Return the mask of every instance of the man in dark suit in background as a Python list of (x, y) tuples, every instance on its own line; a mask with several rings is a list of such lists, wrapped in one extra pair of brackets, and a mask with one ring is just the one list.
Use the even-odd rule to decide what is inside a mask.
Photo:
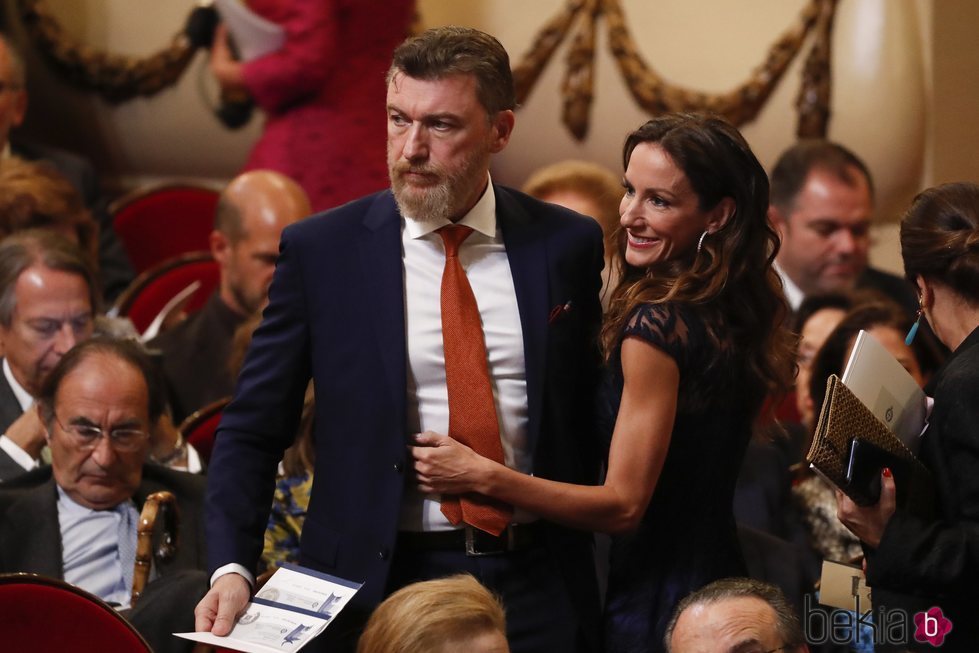
[(26, 72), (22, 57), (5, 36), (0, 33), (0, 158), (16, 156), (29, 161), (43, 161), (49, 163), (76, 188), (99, 227), (99, 272), (102, 294), (107, 301), (112, 301), (127, 287), (134, 277), (128, 258), (112, 227), (112, 219), (107, 210), (107, 204), (101, 194), (95, 172), (88, 161), (70, 152), (10, 137), (10, 132), (24, 122), (28, 105), (28, 97), (26, 89)]
[[(535, 475), (573, 483), (595, 483), (599, 457), (592, 434), (600, 276), (603, 258), (602, 233), (594, 221), (490, 182), (489, 157), (506, 146), (513, 130), (515, 98), (508, 56), (494, 37), (466, 28), (437, 28), (407, 41), (396, 50), (387, 85), (388, 163), (393, 189), (369, 196), (286, 228), (262, 326), (256, 331), (232, 401), (219, 428), (208, 477), (208, 535), (213, 589), (197, 607), (197, 629), (225, 635), (249, 597), (252, 571), (260, 555), (276, 466), (295, 433), (308, 378), (315, 379), (315, 482), (301, 540), (301, 563), (365, 585), (316, 644), (332, 652), (352, 649), (366, 615), (385, 595), (415, 580), (468, 571), (501, 596), (508, 610), (508, 636), (514, 652), (598, 651), (598, 600), (590, 536), (499, 506), (485, 509), (497, 517), (491, 527), (470, 506), (486, 506), (478, 495), (461, 498), (463, 524), (452, 511), (455, 497), (425, 498), (411, 477), (407, 448), (416, 432), (454, 432), (455, 421), (468, 422), (468, 413), (452, 401), (460, 389), (446, 375), (462, 361), (445, 354), (449, 341), (447, 322), (473, 303), (449, 300), (443, 283), (459, 290), (459, 272), (471, 288), (483, 332), (468, 339), (486, 347), (467, 367), (481, 368), (497, 425), (480, 431), (500, 449), (505, 463)], [(447, 254), (456, 236), (464, 237), (456, 255)]]
[(254, 170), (240, 175), (231, 181), (220, 196), (210, 239), (211, 252), (220, 267), (219, 286), (203, 308), (150, 342), (149, 346), (160, 351), (174, 423), (179, 424), (192, 413), (208, 404), (232, 394), (234, 381), (228, 367), (236, 329), (265, 305), (278, 253), (278, 246), (283, 228), (309, 215), (309, 201), (303, 189), (292, 179), (271, 170)]
[(874, 208), (874, 188), (871, 174), (862, 160), (842, 145), (822, 140), (803, 140), (792, 146), (781, 155), (771, 172), (771, 205), (768, 214), (781, 235), (781, 246), (776, 259), (776, 268), (782, 277), (787, 298), (793, 311), (797, 310), (803, 299), (810, 295), (861, 288), (873, 289), (894, 300), (913, 316), (919, 307), (914, 290), (904, 279), (868, 266), (870, 231)]
[(140, 505), (151, 492), (171, 490), (177, 498), (181, 522), (178, 550), (171, 559), (154, 559), (154, 572), (136, 606), (124, 614), (159, 652), (189, 650), (194, 644), (171, 637), (171, 632), (190, 630), (193, 619), (188, 604), (204, 594), (207, 585), (203, 534), (200, 528), (204, 486), (202, 477), (144, 464), (150, 447), (149, 430), (163, 411), (163, 393), (155, 366), (136, 342), (97, 338), (82, 343), (62, 358), (46, 378), (38, 395), (39, 410), (52, 457), (51, 466), (39, 469), (0, 486), (0, 572), (28, 572), (63, 579), (125, 609), (130, 607)]
[(89, 337), (92, 332), (97, 300), (94, 276), (84, 255), (76, 246), (60, 234), (43, 230), (28, 230), (9, 236), (0, 243), (0, 346), (2, 353), (0, 380), (0, 481), (6, 481), (36, 466), (44, 443), (43, 429), (33, 405), (45, 377), (56, 364), (76, 343)]

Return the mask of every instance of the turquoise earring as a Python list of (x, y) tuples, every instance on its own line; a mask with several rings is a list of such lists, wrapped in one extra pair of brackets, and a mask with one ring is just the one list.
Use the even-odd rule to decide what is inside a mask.
[(919, 307), (917, 314), (916, 320), (911, 327), (905, 339), (905, 343), (907, 346), (911, 346), (920, 326), (923, 310)]

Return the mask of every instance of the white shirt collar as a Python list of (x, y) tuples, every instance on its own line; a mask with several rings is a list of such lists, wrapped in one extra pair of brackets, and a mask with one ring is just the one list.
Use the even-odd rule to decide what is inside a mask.
[(783, 288), (786, 299), (792, 311), (797, 311), (805, 297), (803, 292), (791, 279), (779, 265), (777, 261), (774, 264), (774, 268), (781, 278), (783, 284)]
[[(456, 223), (470, 227), (475, 231), (494, 239), (496, 235), (496, 203), (491, 176), (487, 172), (487, 185), (481, 197), (469, 212)], [(442, 227), (452, 223), (448, 220), (419, 222), (405, 217), (405, 230), (409, 237), (415, 239), (423, 237)]]
[(9, 365), (8, 359), (4, 358), (2, 363), (3, 373), (14, 395), (21, 407), (22, 411), (26, 411), (34, 404), (34, 397), (20, 385), (15, 378)]

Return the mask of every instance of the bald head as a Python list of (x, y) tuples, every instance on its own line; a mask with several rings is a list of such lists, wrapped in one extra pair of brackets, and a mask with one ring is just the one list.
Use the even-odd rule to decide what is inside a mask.
[(280, 229), (308, 215), (311, 211), (307, 195), (295, 181), (280, 173), (269, 170), (255, 170), (240, 175), (232, 180), (221, 194), (216, 212), (214, 229), (222, 233), (233, 243), (245, 237), (250, 228), (260, 223), (270, 224), (281, 223)]
[(220, 296), (226, 305), (240, 315), (248, 315), (261, 309), (265, 302), (278, 252), (278, 245), (282, 230), (287, 226), (307, 216), (311, 211), (309, 201), (303, 189), (293, 180), (279, 173), (266, 170), (246, 172), (232, 180), (221, 195), (216, 212), (214, 230), (211, 235), (211, 250), (221, 269)]

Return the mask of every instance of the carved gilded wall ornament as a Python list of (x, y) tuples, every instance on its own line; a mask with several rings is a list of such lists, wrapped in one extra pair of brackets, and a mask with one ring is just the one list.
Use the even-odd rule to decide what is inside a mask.
[[(595, 46), (599, 21), (605, 19), (611, 52), (634, 100), (652, 115), (673, 111), (701, 111), (719, 114), (737, 126), (755, 118), (811, 33), (814, 38), (803, 70), (801, 87), (796, 105), (799, 113), (796, 133), (800, 137), (822, 137), (826, 134), (830, 113), (831, 74), (830, 59), (832, 27), (838, 0), (810, 0), (795, 23), (770, 46), (767, 56), (745, 81), (726, 93), (705, 93), (668, 82), (644, 61), (631, 34), (620, 0), (569, 0), (563, 9), (540, 29), (528, 51), (514, 67), (518, 102), (525, 101), (560, 44), (573, 32), (566, 59), (567, 67), (561, 87), (564, 123), (578, 141), (587, 136), (594, 84)], [(68, 34), (44, 0), (19, 0), (23, 22), (38, 47), (69, 80), (114, 102), (152, 95), (178, 81), (196, 52), (181, 29), (166, 48), (146, 57), (115, 55), (91, 48)]]
[(562, 85), (564, 123), (577, 140), (583, 140), (587, 134), (593, 93), (595, 38), (598, 23), (603, 17), (607, 26), (610, 50), (632, 96), (641, 107), (654, 115), (674, 111), (698, 111), (716, 113), (738, 126), (755, 118), (792, 61), (800, 52), (810, 33), (814, 33), (813, 43), (806, 61), (797, 106), (799, 113), (797, 132), (798, 137), (824, 137), (828, 126), (831, 84), (830, 67), (831, 35), (837, 0), (811, 0), (803, 9), (797, 22), (772, 44), (764, 61), (753, 71), (748, 79), (728, 92), (712, 94), (693, 90), (668, 82), (643, 60), (628, 28), (620, 0), (569, 0), (565, 7), (538, 32), (529, 50), (514, 68), (518, 100), (524, 102), (557, 48), (574, 28), (574, 36), (567, 55), (567, 68)]
[(69, 34), (54, 15), (44, 0), (19, 0), (22, 21), (37, 47), (68, 80), (88, 90), (95, 91), (110, 102), (123, 102), (138, 96), (150, 96), (174, 84), (180, 77), (192, 59), (195, 51), (186, 37), (182, 28), (173, 38), (170, 44), (152, 55), (139, 57), (111, 54), (88, 46)]

